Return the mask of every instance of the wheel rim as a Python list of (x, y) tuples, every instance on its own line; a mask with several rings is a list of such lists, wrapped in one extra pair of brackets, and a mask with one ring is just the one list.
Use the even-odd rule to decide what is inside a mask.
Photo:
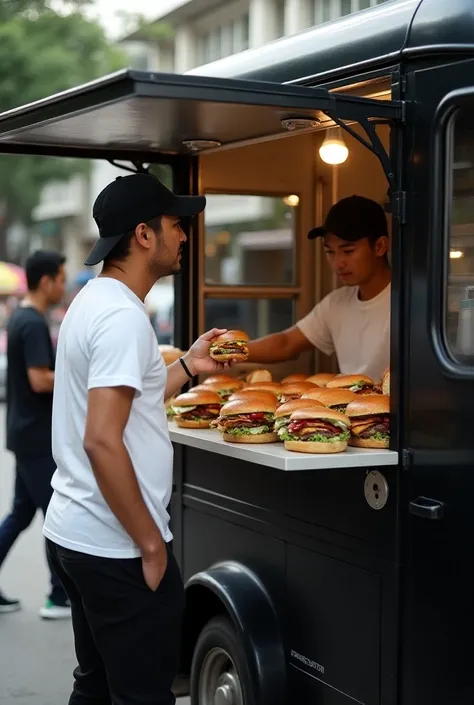
[(215, 647), (208, 652), (203, 662), (201, 669), (199, 687), (199, 705), (244, 705), (242, 690), (237, 670), (229, 654), (223, 649), (219, 647)]

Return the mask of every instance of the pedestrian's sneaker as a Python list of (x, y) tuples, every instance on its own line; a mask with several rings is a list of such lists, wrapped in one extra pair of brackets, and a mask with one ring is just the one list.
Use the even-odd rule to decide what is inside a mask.
[(65, 601), (65, 603), (57, 604), (50, 599), (48, 599), (45, 604), (46, 605), (40, 609), (39, 615), (42, 619), (49, 620), (56, 620), (70, 618), (71, 616), (71, 609), (69, 601)]
[(14, 612), (20, 610), (21, 606), (20, 601), (16, 599), (7, 599), (0, 591), (0, 613), (7, 613)]

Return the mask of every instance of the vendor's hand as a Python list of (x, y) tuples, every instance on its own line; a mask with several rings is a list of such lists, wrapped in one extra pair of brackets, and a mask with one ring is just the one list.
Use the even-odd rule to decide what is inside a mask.
[(227, 329), (218, 329), (214, 328), (200, 336), (194, 343), (183, 357), (185, 362), (191, 373), (194, 376), (204, 373), (210, 373), (227, 369), (234, 364), (234, 360), (223, 363), (216, 361), (209, 356), (211, 342), (215, 337), (224, 334)]

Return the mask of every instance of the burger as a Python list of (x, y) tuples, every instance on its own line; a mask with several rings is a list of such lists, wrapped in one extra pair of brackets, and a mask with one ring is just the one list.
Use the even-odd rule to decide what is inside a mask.
[(241, 362), (247, 360), (249, 353), (248, 345), (249, 337), (245, 332), (237, 330), (230, 330), (214, 338), (211, 342), (209, 354), (211, 358), (219, 362), (234, 360)]
[(209, 428), (210, 422), (214, 419), (218, 417), (222, 404), (220, 396), (211, 390), (198, 390), (194, 389), (176, 397), (173, 402), (172, 407), (176, 424), (181, 427), (186, 428)]
[(247, 388), (238, 390), (229, 397), (228, 401), (233, 401), (237, 399), (245, 399), (249, 397), (253, 397), (257, 394), (263, 396), (268, 397), (270, 401), (274, 402), (276, 398), (275, 392), (260, 390), (256, 391), (256, 390)]
[(283, 437), (288, 430), (288, 425), (290, 421), (291, 414), (298, 409), (322, 408), (322, 404), (315, 400), (307, 399), (296, 399), (280, 405), (277, 409), (274, 416), (275, 418), (275, 423), (274, 427), (277, 434), (278, 434), (279, 440), (284, 440)]
[(367, 395), (352, 402), (348, 405), (346, 413), (350, 420), (351, 426), (351, 436), (350, 445), (362, 448), (379, 448), (384, 449), (389, 448), (390, 436), (390, 401), (388, 396), (384, 395)]
[(387, 369), (384, 373), (382, 377), (382, 381), (381, 383), (382, 391), (383, 395), (390, 396), (390, 369)]
[(283, 385), (306, 381), (308, 376), (307, 374), (300, 373), (297, 373), (289, 375), (288, 376), (281, 380), (281, 384)]
[(210, 390), (218, 394), (223, 402), (228, 401), (230, 396), (236, 391), (241, 389), (243, 386), (243, 382), (237, 379), (233, 378), (229, 378), (228, 380), (201, 385), (199, 386)]
[(201, 383), (204, 385), (217, 383), (215, 382), (224, 382), (229, 381), (234, 382), (235, 378), (232, 376), (224, 374), (216, 374), (208, 377)]
[(320, 401), (321, 396), (324, 396), (324, 394), (327, 390), (325, 388), (321, 388), (316, 386), (312, 386), (314, 387), (308, 391), (307, 391), (300, 397), (303, 399), (311, 399), (315, 400)]
[(316, 386), (308, 382), (304, 381), (296, 382), (290, 384), (282, 385), (280, 393), (280, 400), (282, 403), (296, 399), (300, 398), (305, 393), (316, 388)]
[(165, 406), (166, 414), (169, 419), (172, 419), (174, 416), (173, 406), (172, 406), (176, 398), (176, 394), (171, 397), (165, 401)]
[(339, 412), (325, 408), (296, 409), (291, 415), (287, 430), (281, 436), (285, 443), (285, 448), (290, 451), (309, 453), (337, 453), (345, 451), (350, 437), (350, 422), (347, 417)]
[(263, 391), (272, 392), (278, 400), (280, 398), (281, 390), (281, 385), (276, 382), (254, 382), (245, 386), (244, 389), (249, 390), (256, 392)]
[(307, 382), (310, 382), (320, 387), (327, 387), (325, 386), (337, 376), (332, 373), (318, 373), (311, 376), (306, 379)]
[(353, 375), (339, 375), (337, 376), (327, 384), (327, 389), (346, 389), (357, 394), (372, 394), (374, 389), (374, 381), (369, 377), (362, 374), (357, 374)]
[(246, 383), (249, 384), (256, 382), (256, 383), (261, 382), (272, 382), (272, 375), (270, 371), (257, 369), (252, 371), (247, 375), (246, 379)]
[(235, 443), (268, 443), (277, 441), (278, 437), (274, 430), (274, 414), (276, 410), (277, 402), (266, 395), (253, 394), (255, 395), (228, 402), (223, 406), (216, 424), (218, 429), (222, 433), (224, 441)]
[(166, 366), (170, 365), (184, 355), (186, 353), (180, 349), (170, 345), (158, 345), (159, 349), (164, 361)]
[(321, 389), (320, 392), (316, 399), (324, 406), (344, 414), (346, 413), (346, 409), (348, 404), (358, 399), (357, 395), (355, 393), (345, 389)]

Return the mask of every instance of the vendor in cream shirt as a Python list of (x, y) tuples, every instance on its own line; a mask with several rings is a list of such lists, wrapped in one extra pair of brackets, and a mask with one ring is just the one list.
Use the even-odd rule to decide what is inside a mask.
[(388, 261), (388, 234), (386, 216), (381, 206), (370, 199), (355, 195), (338, 201), (330, 210), (323, 226), (310, 231), (309, 238), (323, 237), (326, 254), (330, 265), (344, 285), (332, 292), (314, 307), (312, 311), (292, 328), (251, 342), (249, 361), (260, 363), (277, 363), (296, 358), (304, 351), (315, 347), (327, 355), (336, 354), (340, 372), (344, 374), (366, 374), (377, 382), (390, 362), (390, 291), (391, 271)]

